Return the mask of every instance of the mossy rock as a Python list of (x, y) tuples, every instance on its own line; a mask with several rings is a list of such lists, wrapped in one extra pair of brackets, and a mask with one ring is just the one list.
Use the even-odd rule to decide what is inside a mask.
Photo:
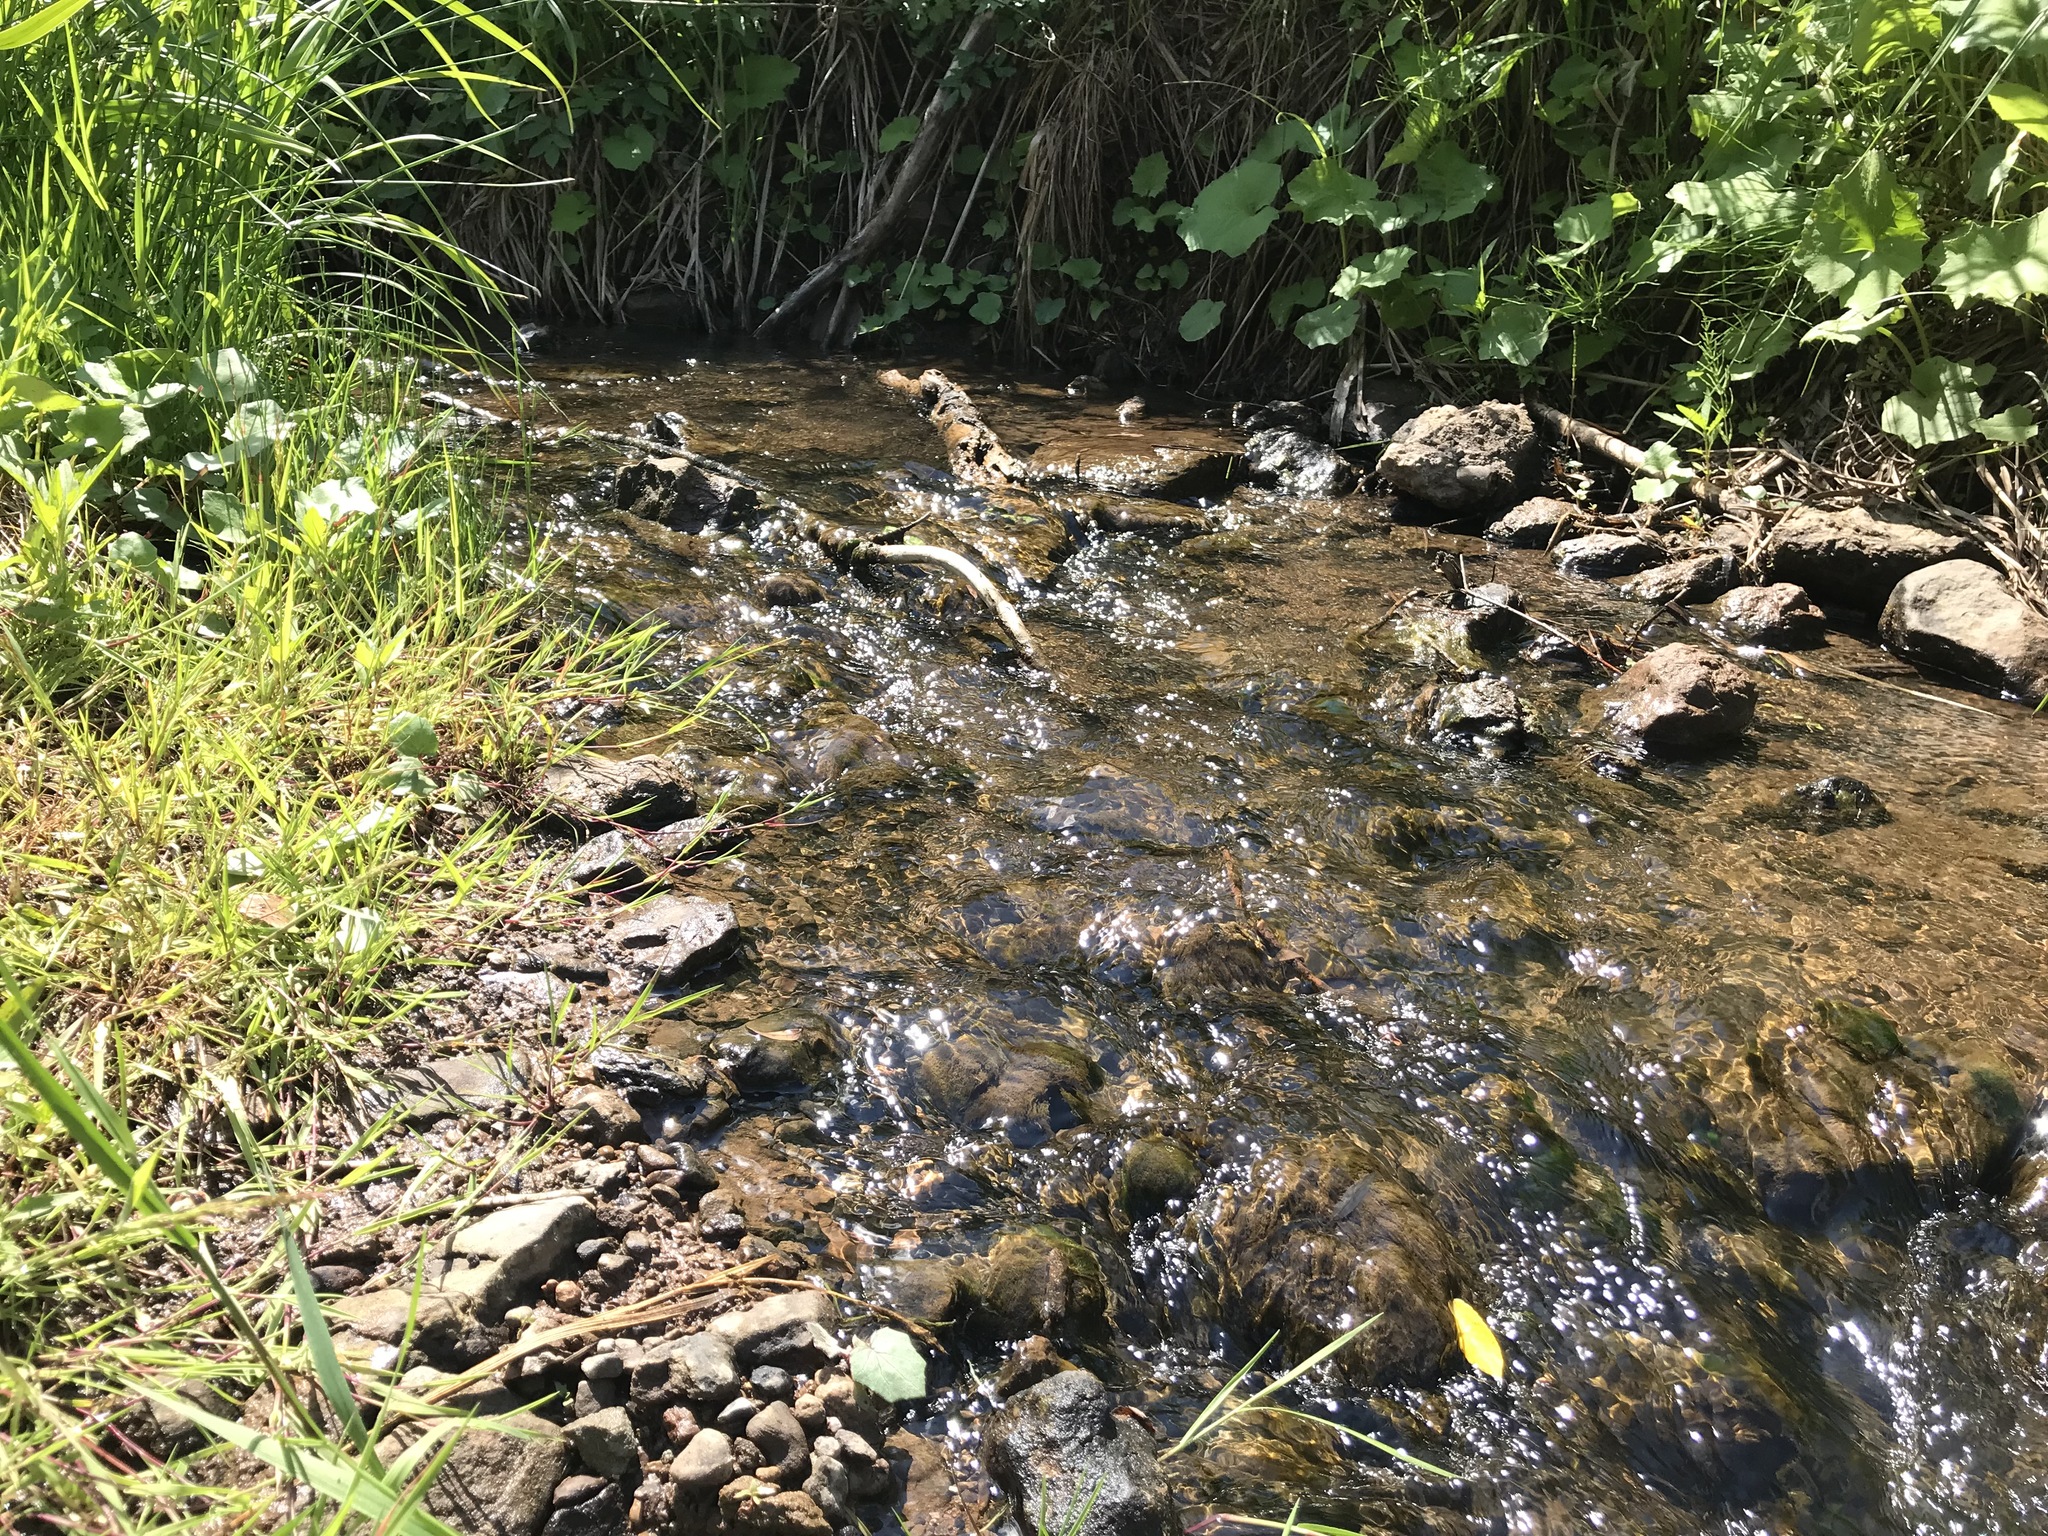
[(1115, 1194), (1118, 1208), (1127, 1220), (1137, 1221), (1186, 1206), (1200, 1185), (1200, 1170), (1193, 1156), (1176, 1142), (1160, 1137), (1149, 1137), (1131, 1144), (1116, 1175)]
[(1860, 1061), (1873, 1064), (1902, 1054), (1903, 1046), (1896, 1028), (1884, 1014), (1868, 1006), (1841, 999), (1822, 999), (1814, 1005), (1815, 1020), (1825, 1032)]

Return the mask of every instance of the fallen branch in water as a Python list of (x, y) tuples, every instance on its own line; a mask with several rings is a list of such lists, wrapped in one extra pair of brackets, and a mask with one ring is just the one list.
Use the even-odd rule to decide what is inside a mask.
[(927, 370), (914, 380), (899, 370), (888, 369), (877, 377), (883, 386), (918, 400), (931, 423), (938, 428), (947, 447), (952, 471), (959, 480), (981, 484), (1022, 484), (1033, 478), (1029, 466), (1006, 450), (995, 433), (981, 417), (970, 397), (938, 370)]
[(1018, 612), (986, 573), (963, 553), (931, 545), (879, 543), (855, 528), (827, 521), (785, 502), (780, 509), (790, 518), (793, 530), (841, 563), (937, 567), (952, 573), (974, 592), (999, 623), (1023, 659), (1037, 665), (1039, 656), (1036, 644)]
[[(1620, 437), (1532, 398), (1525, 401), (1529, 413), (1563, 439), (1638, 476), (1647, 472), (1647, 454)], [(1685, 482), (1686, 493), (1700, 503), (1724, 515), (1734, 516), (1758, 510), (1759, 502), (1743, 494), (1743, 490), (1761, 490), (1761, 482), (1786, 464), (1785, 457), (1772, 453), (1750, 477), (1750, 484), (1739, 491), (1716, 485), (1703, 476), (1694, 476)]]

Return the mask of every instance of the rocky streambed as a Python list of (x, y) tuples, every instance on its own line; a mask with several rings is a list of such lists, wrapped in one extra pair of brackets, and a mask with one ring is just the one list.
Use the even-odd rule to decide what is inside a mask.
[[(475, 1532), (1157, 1532), (1299, 1516), (1364, 1532), (2034, 1531), (2048, 1520), (2048, 1161), (2042, 1134), (2048, 799), (2039, 723), (1994, 692), (2040, 692), (2041, 630), (1970, 537), (1887, 504), (1658, 530), (1558, 476), (1560, 453), (1512, 406), (1422, 416), (1380, 454), (1333, 455), (1311, 415), (1281, 402), (1222, 422), (1157, 401), (956, 374), (1034, 483), (965, 485), (919, 412), (864, 373), (776, 361), (705, 363), (605, 342), (584, 361), (542, 365), (528, 413), (672, 444), (637, 467), (558, 440), (534, 451), (532, 492), (587, 622), (655, 628), (669, 639), (660, 686), (563, 706), (564, 760), (531, 794), (536, 907), (424, 1025), (391, 1086), (411, 1135), (482, 1162), (512, 1124), (558, 1124), (571, 1136), (465, 1221), (314, 1254), (356, 1359), (438, 1402), (523, 1411), (524, 1437), (463, 1433), (433, 1507)], [(795, 532), (777, 497), (837, 523), (950, 545), (987, 567), (1032, 628), (1042, 665), (1024, 667), (981, 603), (940, 572), (841, 566)], [(1344, 1427), (1258, 1414), (1168, 1454), (1253, 1350), (1277, 1341), (1241, 1394), (1370, 1316), (1360, 1339), (1282, 1399)], [(895, 1347), (914, 1346), (927, 1380), (894, 1402), (855, 1382), (848, 1351)], [(1477, 1308), (1506, 1346), (1502, 1381), (1471, 1369), (1450, 1302)], [(328, 1232), (360, 1229), (393, 1192), (369, 1182), (328, 1212)], [(663, 732), (719, 680), (679, 747)]]

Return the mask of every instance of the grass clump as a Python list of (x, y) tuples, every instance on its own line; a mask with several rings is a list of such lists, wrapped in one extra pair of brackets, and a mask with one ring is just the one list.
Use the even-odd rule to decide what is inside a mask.
[[(430, 1166), (397, 1162), (362, 1094), (435, 961), (468, 958), (485, 930), (530, 898), (511, 878), (505, 818), (551, 742), (550, 704), (633, 687), (649, 641), (598, 639), (548, 617), (537, 556), (521, 553), (474, 462), (414, 410), (406, 385), (428, 307), (488, 291), (486, 275), (439, 238), (387, 211), (388, 187), (426, 175), (445, 140), (390, 141), (367, 130), (367, 102), (447, 68), (384, 69), (398, 34), (470, 29), (517, 53), (509, 36), (466, 6), (410, 12), (358, 0), (257, 9), (214, 1), (62, 0), (0, 16), (0, 1343), (0, 1506), (10, 1527), (120, 1529), (189, 1522), (326, 1525), (347, 1510), (396, 1530), (439, 1531), (418, 1501), (433, 1461), (395, 1462), (372, 1439), (389, 1386), (337, 1360), (304, 1269), (325, 1193), (396, 1180), (388, 1222), (503, 1186), (533, 1143), (451, 1148)], [(178, 1403), (208, 1430), (175, 1454), (143, 1427), (146, 1402)]]

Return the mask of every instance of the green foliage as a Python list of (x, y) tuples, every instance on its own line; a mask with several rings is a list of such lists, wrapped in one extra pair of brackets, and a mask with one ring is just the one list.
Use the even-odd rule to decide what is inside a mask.
[(849, 1356), (848, 1369), (855, 1382), (890, 1403), (920, 1401), (926, 1396), (926, 1363), (911, 1337), (899, 1329), (885, 1327), (877, 1329), (854, 1347)]
[(1283, 182), (1279, 167), (1265, 160), (1249, 159), (1206, 184), (1180, 222), (1180, 236), (1190, 251), (1212, 251), (1223, 256), (1242, 256), (1270, 228), (1280, 211), (1272, 203)]

